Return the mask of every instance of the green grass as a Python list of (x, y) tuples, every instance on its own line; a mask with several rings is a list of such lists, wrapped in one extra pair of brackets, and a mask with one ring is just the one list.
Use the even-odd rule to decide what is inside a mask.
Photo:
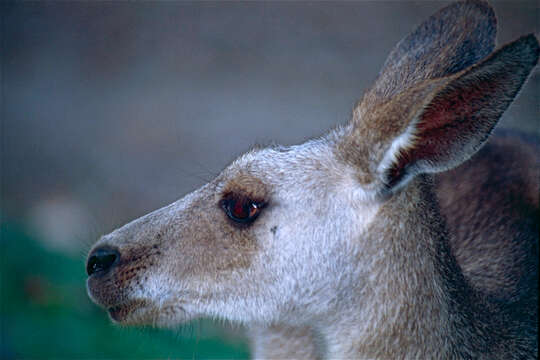
[(0, 274), (0, 318), (1, 324), (0, 359), (121, 359), (173, 358), (178, 359), (246, 359), (249, 355), (245, 341), (238, 338), (227, 336), (227, 330), (207, 321), (197, 321), (184, 326), (177, 331), (146, 328), (142, 329), (119, 327), (112, 324), (103, 310), (91, 303), (86, 294), (84, 260), (71, 258), (45, 249), (36, 241), (15, 225), (3, 223), (0, 227), (0, 249), (1, 253)]

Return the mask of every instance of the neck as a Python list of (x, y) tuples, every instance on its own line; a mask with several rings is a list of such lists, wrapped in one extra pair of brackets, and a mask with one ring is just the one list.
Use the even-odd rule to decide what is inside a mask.
[(426, 358), (445, 358), (471, 355), (473, 350), (483, 348), (487, 345), (478, 337), (474, 318), (480, 314), (470, 308), (476, 303), (473, 295), (449, 249), (446, 229), (438, 210), (431, 187), (431, 179), (427, 177), (418, 177), (404, 190), (382, 206), (378, 218), (385, 220), (373, 223), (368, 232), (374, 236), (361, 239), (366, 248), (362, 248), (362, 265), (368, 258), (366, 284), (355, 294), (351, 294), (352, 301), (345, 301), (347, 307), (334, 312), (335, 318), (326, 320), (318, 326), (327, 343), (328, 358), (393, 358), (397, 357)]

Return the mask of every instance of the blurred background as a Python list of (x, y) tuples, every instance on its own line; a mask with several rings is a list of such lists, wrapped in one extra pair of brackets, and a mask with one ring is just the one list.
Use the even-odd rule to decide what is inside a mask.
[[(91, 303), (85, 291), (85, 256), (92, 243), (101, 235), (141, 215), (172, 202), (211, 179), (234, 158), (255, 144), (301, 142), (347, 120), (353, 104), (374, 79), (392, 46), (417, 24), (448, 2), (191, 2), (5, 2), (1, 4), (1, 154), (1, 229), (1, 326), (0, 359), (82, 358), (246, 358), (250, 355), (242, 330), (202, 319), (173, 331), (113, 327), (104, 311)], [(492, 2), (499, 18), (499, 44), (540, 29), (538, 1)], [(503, 119), (501, 125), (540, 135), (539, 117), (540, 79), (538, 69)]]

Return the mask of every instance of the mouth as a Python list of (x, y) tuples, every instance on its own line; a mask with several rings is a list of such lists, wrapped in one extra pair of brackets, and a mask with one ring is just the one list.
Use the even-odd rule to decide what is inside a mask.
[(91, 300), (99, 306), (105, 309), (109, 315), (110, 320), (119, 325), (150, 325), (160, 327), (176, 326), (178, 324), (191, 320), (194, 316), (187, 313), (185, 309), (182, 305), (184, 302), (178, 299), (185, 297), (178, 295), (170, 298), (164, 294), (156, 300), (149, 297), (141, 298), (143, 297), (129, 298), (135, 294), (131, 294), (130, 288), (125, 289), (114, 288), (111, 284), (111, 280), (107, 278), (103, 279), (92, 276), (87, 281), (87, 291)]
[(108, 308), (107, 310), (112, 320), (118, 323), (133, 323), (138, 322), (134, 315), (134, 313), (144, 311), (144, 308), (148, 306), (147, 302), (143, 300), (135, 300), (125, 303), (116, 305)]

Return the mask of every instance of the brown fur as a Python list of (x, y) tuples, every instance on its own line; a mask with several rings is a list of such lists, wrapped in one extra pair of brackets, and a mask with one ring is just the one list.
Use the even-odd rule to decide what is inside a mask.
[[(96, 302), (108, 308), (112, 318), (124, 323), (177, 322), (199, 315), (220, 316), (267, 327), (255, 332), (278, 345), (289, 336), (289, 352), (306, 345), (306, 355), (346, 358), (449, 358), (518, 359), (535, 357), (537, 349), (538, 153), (534, 146), (504, 137), (496, 138), (468, 164), (456, 168), (482, 148), (496, 123), (518, 92), (539, 59), (540, 46), (533, 34), (523, 37), (494, 52), (495, 20), (492, 9), (483, 1), (471, 0), (453, 4), (436, 13), (397, 45), (375, 83), (355, 109), (350, 123), (317, 140), (285, 150), (267, 149), (251, 152), (237, 160), (212, 182), (175, 203), (128, 224), (101, 239), (96, 250), (118, 249), (119, 261), (90, 272), (89, 293)], [(242, 226), (220, 207), (224, 196), (251, 198), (270, 203), (256, 222)], [(268, 342), (259, 338), (255, 343), (268, 350)]]
[(247, 173), (240, 173), (233, 178), (228, 180), (221, 193), (223, 198), (230, 197), (242, 197), (261, 203), (265, 203), (269, 197), (270, 192), (268, 186), (255, 176)]
[[(477, 154), (468, 162), (455, 169), (438, 175), (436, 185), (438, 199), (441, 205), (441, 209), (451, 233), (452, 250), (465, 275), (477, 289), (497, 299), (508, 301), (515, 301), (536, 287), (537, 280), (538, 246), (538, 203), (540, 184), (540, 165), (538, 157), (539, 149), (537, 145), (521, 140), (514, 134), (507, 133), (496, 136)], [(536, 306), (528, 311), (536, 312)]]
[[(251, 228), (239, 229), (230, 222), (218, 205), (220, 197), (217, 193), (196, 199), (189, 207), (179, 214), (177, 219), (172, 219), (163, 223), (161, 211), (156, 211), (135, 222), (128, 225), (103, 238), (101, 242), (106, 248), (113, 238), (115, 247), (122, 247), (121, 259), (115, 268), (104, 276), (90, 278), (88, 286), (93, 290), (92, 297), (106, 307), (123, 302), (122, 295), (134, 287), (140, 286), (146, 274), (151, 272), (152, 267), (162, 266), (164, 253), (177, 254), (183, 258), (172, 271), (179, 278), (194, 278), (202, 282), (206, 278), (218, 279), (235, 270), (249, 268), (251, 256), (257, 251), (257, 243)], [(239, 189), (240, 184), (246, 185), (246, 181), (256, 185), (250, 189), (260, 195), (265, 193), (260, 181), (254, 181), (253, 177), (240, 176), (235, 180), (231, 180), (225, 189)], [(187, 222), (192, 226), (183, 229), (175, 242), (164, 242), (161, 238), (170, 238), (169, 233), (176, 230), (175, 223)], [(205, 250), (211, 248), (211, 253)]]
[(401, 93), (391, 100), (374, 108), (365, 100), (358, 105), (353, 112), (352, 123), (354, 127), (350, 135), (341, 140), (336, 147), (337, 156), (341, 157), (346, 162), (358, 168), (358, 179), (361, 184), (367, 185), (377, 181), (379, 177), (373, 164), (379, 164), (394, 138), (405, 132), (413, 119), (423, 108), (425, 99), (436, 89), (446, 82), (439, 80), (431, 80), (418, 85)]
[(480, 61), (491, 53), (495, 47), (496, 19), (493, 10), (487, 2), (478, 0), (472, 1), (461, 1), (453, 4), (434, 14), (398, 43), (389, 55), (379, 74), (374, 86), (366, 93), (362, 102), (364, 106), (375, 107), (402, 92), (426, 80), (441, 78), (457, 73)]

